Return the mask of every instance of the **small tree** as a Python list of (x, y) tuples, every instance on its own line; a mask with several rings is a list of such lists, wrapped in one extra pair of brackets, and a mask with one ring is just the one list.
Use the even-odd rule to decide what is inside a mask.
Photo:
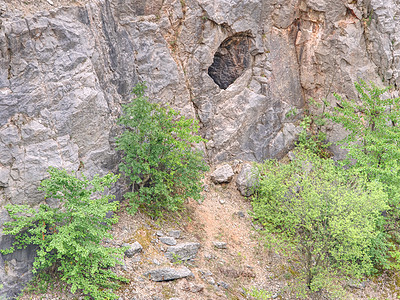
[(22, 249), (29, 245), (37, 245), (37, 255), (35, 259), (33, 272), (46, 272), (51, 267), (55, 267), (60, 273), (62, 280), (71, 285), (71, 292), (74, 293), (79, 289), (96, 299), (114, 299), (119, 298), (111, 291), (119, 286), (119, 281), (126, 281), (126, 279), (118, 276), (110, 269), (123, 259), (123, 248), (104, 247), (100, 244), (104, 238), (113, 238), (108, 231), (113, 223), (117, 222), (117, 217), (107, 218), (106, 213), (117, 209), (119, 202), (110, 202), (112, 195), (98, 196), (108, 187), (117, 180), (118, 176), (111, 174), (102, 177), (96, 176), (90, 181), (84, 177), (80, 179), (74, 175), (70, 175), (64, 170), (49, 168), (50, 178), (43, 181), (40, 188), (48, 198), (59, 199), (62, 208), (52, 208), (47, 205), (40, 205), (38, 211), (26, 205), (7, 205), (6, 207), (13, 221), (5, 223), (3, 233), (15, 236), (15, 241), (12, 248), (0, 251), (4, 254), (11, 253), (18, 249)]
[(183, 201), (189, 197), (196, 199), (200, 198), (202, 172), (208, 170), (201, 153), (192, 149), (192, 144), (206, 141), (197, 135), (199, 127), (198, 122), (192, 119), (187, 119), (171, 108), (164, 108), (157, 104), (150, 103), (144, 95), (146, 87), (142, 82), (133, 89), (135, 96), (132, 102), (124, 106), (122, 115), (118, 122), (126, 128), (117, 141), (118, 149), (123, 151), (124, 156), (119, 168), (132, 183), (132, 191), (124, 195), (131, 200), (131, 212), (135, 213), (140, 206), (148, 208), (152, 214), (160, 214), (162, 209), (175, 211), (181, 208)]
[(339, 273), (343, 275), (359, 277), (376, 272), (376, 266), (388, 266), (387, 253), (389, 244), (383, 231), (384, 218), (381, 212), (387, 209), (387, 196), (379, 183), (366, 181), (363, 176), (351, 173), (335, 166), (332, 160), (319, 158), (314, 154), (304, 150), (296, 153), (296, 157), (291, 163), (285, 164), (274, 161), (268, 161), (260, 167), (261, 178), (257, 196), (253, 201), (254, 215), (264, 226), (268, 233), (272, 233), (293, 262), (299, 279), (304, 281), (307, 287), (313, 291), (323, 288), (328, 288), (332, 282), (330, 274)]
[[(302, 129), (299, 134), (297, 143), (297, 147), (300, 147), (310, 151), (316, 154), (322, 158), (328, 158), (332, 155), (328, 149), (331, 143), (327, 141), (327, 137), (325, 132), (322, 129), (326, 122), (326, 118), (324, 115), (326, 109), (329, 104), (326, 99), (323, 99), (322, 103), (316, 101), (312, 98), (309, 98), (307, 102), (308, 107), (309, 108), (305, 109), (303, 118), (299, 124)], [(293, 107), (286, 115), (287, 119), (297, 114), (297, 109)], [(316, 113), (317, 110), (320, 110), (320, 113)]]
[(352, 100), (346, 99), (337, 94), (334, 95), (338, 101), (338, 106), (334, 108), (333, 112), (326, 114), (328, 118), (341, 125), (348, 131), (349, 135), (340, 142), (344, 148), (349, 150), (346, 162), (347, 166), (357, 170), (366, 176), (370, 180), (377, 180), (384, 184), (386, 192), (388, 193), (392, 208), (389, 212), (393, 217), (391, 226), (396, 226), (397, 220), (399, 216), (398, 210), (400, 202), (400, 98), (390, 98), (383, 96), (390, 88), (380, 88), (373, 84), (367, 85), (363, 80), (354, 84), (359, 94), (360, 100)]

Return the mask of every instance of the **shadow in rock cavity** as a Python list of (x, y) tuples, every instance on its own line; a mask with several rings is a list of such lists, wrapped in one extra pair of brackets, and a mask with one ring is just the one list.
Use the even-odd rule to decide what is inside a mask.
[(250, 66), (251, 58), (250, 50), (252, 43), (252, 39), (248, 34), (240, 33), (226, 39), (222, 42), (214, 56), (213, 64), (208, 69), (208, 74), (221, 89), (225, 89), (234, 82), (237, 78), (241, 76), (246, 69)]

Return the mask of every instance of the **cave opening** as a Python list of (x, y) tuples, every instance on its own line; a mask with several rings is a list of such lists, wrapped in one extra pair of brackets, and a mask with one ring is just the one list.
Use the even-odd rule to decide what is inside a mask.
[(226, 89), (239, 77), (243, 74), (246, 69), (250, 66), (251, 58), (250, 50), (252, 41), (251, 37), (242, 33), (229, 37), (222, 42), (214, 56), (213, 62), (208, 69), (208, 74), (221, 89)]

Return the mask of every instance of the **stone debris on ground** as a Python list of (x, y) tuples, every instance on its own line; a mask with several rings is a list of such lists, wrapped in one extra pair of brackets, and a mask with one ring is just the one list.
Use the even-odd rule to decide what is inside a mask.
[(179, 230), (171, 230), (168, 232), (168, 236), (171, 237), (176, 238), (174, 239), (179, 239), (181, 236), (181, 231)]
[(188, 242), (186, 243), (178, 244), (175, 246), (169, 246), (166, 251), (165, 255), (169, 260), (174, 261), (185, 261), (190, 260), (195, 258), (200, 247), (200, 243), (194, 242)]
[(139, 244), (141, 243), (135, 242), (132, 244), (126, 243), (122, 244), (122, 247), (128, 247), (128, 248), (124, 253), (126, 257), (130, 258), (134, 256), (134, 255), (139, 253), (143, 251), (143, 249), (142, 245)]
[[(115, 245), (124, 245), (130, 248), (136, 243), (140, 244), (142, 251), (141, 255), (136, 254), (131, 257), (125, 256), (123, 265), (116, 269), (120, 275), (129, 276), (131, 282), (121, 287), (118, 291), (118, 295), (122, 300), (175, 299), (191, 300), (216, 299), (250, 299), (246, 291), (263, 290), (270, 295), (280, 295), (281, 299), (285, 299), (286, 272), (277, 272), (286, 268), (282, 257), (268, 252), (259, 242), (261, 236), (252, 229), (252, 219), (240, 217), (238, 212), (250, 210), (250, 203), (244, 199), (236, 189), (234, 181), (229, 186), (219, 190), (217, 185), (212, 188), (202, 204), (191, 201), (187, 211), (190, 221), (179, 220), (182, 229), (179, 233), (179, 245), (166, 247), (166, 254), (161, 251), (163, 245), (161, 238), (178, 238), (178, 233), (173, 233), (165, 228), (176, 227), (169, 224), (161, 225), (141, 214), (132, 216), (121, 210), (120, 215), (120, 223), (114, 225), (112, 232), (115, 238)], [(224, 206), (215, 206), (214, 200), (217, 194), (227, 200)], [(72, 295), (66, 297), (49, 293), (44, 299), (73, 299)], [(369, 284), (363, 289), (353, 288), (354, 284), (349, 284), (351, 290), (358, 294), (365, 293)], [(39, 296), (27, 294), (20, 300), (39, 300)], [(356, 297), (352, 299), (362, 299), (362, 297)]]
[(213, 244), (215, 248), (220, 249), (227, 249), (227, 243), (225, 242), (217, 241), (213, 241)]
[(232, 179), (234, 175), (234, 173), (232, 167), (228, 164), (224, 164), (221, 166), (217, 167), (215, 171), (211, 174), (211, 179), (214, 183), (218, 184), (225, 183), (229, 183)]
[(178, 269), (172, 268), (167, 268), (157, 269), (149, 271), (144, 274), (145, 277), (149, 277), (152, 281), (160, 282), (161, 281), (167, 281), (174, 280), (191, 276), (192, 277), (194, 276), (192, 272), (186, 267), (182, 267)]
[(171, 246), (175, 246), (177, 243), (176, 239), (172, 237), (168, 236), (169, 237), (164, 236), (159, 238), (160, 242), (161, 242), (167, 245)]
[[(104, 174), (117, 169), (119, 162), (114, 143), (118, 131), (116, 123), (122, 105), (131, 99), (130, 90), (140, 80), (148, 82), (148, 98), (178, 108), (185, 116), (197, 118), (208, 141), (204, 149), (209, 160), (219, 164), (233, 159), (258, 161), (283, 157), (293, 146), (301, 129), (298, 121), (304, 114), (307, 100), (311, 97), (320, 102), (322, 98), (335, 105), (333, 92), (353, 98), (356, 94), (353, 82), (358, 78), (395, 87), (390, 93), (397, 94), (400, 83), (400, 9), (399, 0), (344, 1), (310, 0), (267, 1), (263, 0), (221, 1), (195, 0), (191, 1), (133, 0), (105, 1), (73, 0), (0, 0), (0, 153), (0, 224), (9, 220), (4, 205), (10, 202), (38, 206), (43, 200), (43, 194), (36, 191), (49, 166), (64, 167), (70, 171), (83, 170), (86, 175)], [(28, 249), (0, 259), (1, 298), (19, 293), (30, 277), (33, 257)], [(329, 125), (326, 136), (330, 140), (339, 140), (346, 134), (341, 128)], [(344, 158), (345, 152), (337, 146), (331, 146), (336, 159)], [(0, 234), (0, 244), (7, 249), (10, 243), (9, 238)], [(121, 200), (124, 187), (116, 185), (117, 200)], [(218, 229), (210, 229), (207, 223), (203, 230), (208, 234), (218, 234)], [(204, 221), (223, 227), (212, 216)], [(227, 200), (220, 209), (222, 213), (230, 208)], [(236, 231), (235, 224), (221, 217)], [(388, 296), (394, 293), (382, 284)], [(249, 194), (245, 184), (241, 194)], [(196, 212), (208, 217), (199, 207)], [(287, 117), (290, 111), (296, 111), (292, 117)], [(239, 244), (244, 241), (238, 240), (229, 244)]]

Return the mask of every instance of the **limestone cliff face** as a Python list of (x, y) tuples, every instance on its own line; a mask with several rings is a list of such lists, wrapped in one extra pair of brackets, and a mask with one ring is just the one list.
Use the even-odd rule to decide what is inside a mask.
[[(34, 1), (0, 0), (0, 226), (8, 219), (3, 205), (10, 203), (37, 205), (44, 200), (36, 188), (50, 166), (63, 167), (69, 170), (81, 170), (89, 175), (116, 171), (119, 158), (115, 150), (115, 137), (119, 131), (116, 121), (123, 103), (129, 101), (131, 88), (139, 81), (147, 81), (150, 100), (169, 104), (201, 122), (201, 134), (210, 141), (203, 147), (211, 164), (235, 159), (256, 160), (282, 156), (292, 145), (299, 131), (298, 125), (307, 98), (333, 100), (332, 91), (355, 97), (353, 82), (359, 78), (393, 85), (397, 88), (400, 84), (400, 0), (271, 0), (107, 0), (85, 1), (46, 0)], [(0, 297), (13, 297), (29, 274), (27, 261), (32, 260), (33, 250), (0, 258)], [(327, 132), (333, 141), (344, 134), (333, 127)], [(0, 234), (1, 249), (7, 247), (11, 241)], [(295, 108), (299, 115), (287, 118), (287, 112)]]

